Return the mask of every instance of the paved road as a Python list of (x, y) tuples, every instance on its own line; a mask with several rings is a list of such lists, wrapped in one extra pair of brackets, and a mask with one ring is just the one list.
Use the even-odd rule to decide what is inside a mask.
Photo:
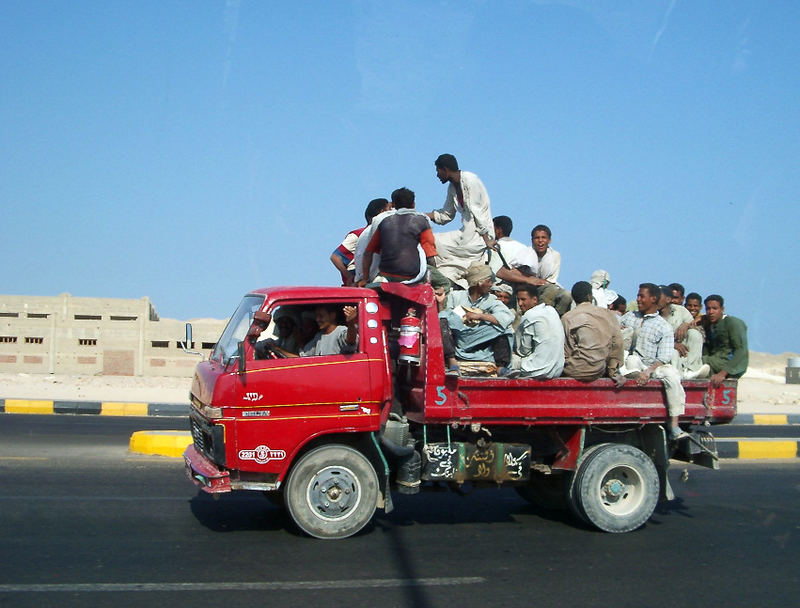
[(125, 450), (130, 431), (142, 428), (141, 421), (72, 417), (2, 416), (0, 424), (0, 606), (150, 606), (154, 605), (305, 606), (313, 604), (397, 606), (628, 606), (794, 606), (800, 587), (800, 463), (796, 460), (780, 462), (727, 461), (719, 472), (690, 467), (688, 481), (679, 481), (683, 467), (676, 465), (670, 473), (679, 499), (661, 507), (646, 526), (635, 533), (617, 536), (587, 530), (564, 513), (540, 512), (520, 499), (512, 489), (479, 491), (464, 499), (449, 492), (397, 498), (397, 511), (378, 517), (365, 533), (344, 541), (324, 542), (297, 535), (284, 513), (258, 494), (231, 495), (216, 501), (198, 493), (184, 477), (180, 461), (132, 455)]

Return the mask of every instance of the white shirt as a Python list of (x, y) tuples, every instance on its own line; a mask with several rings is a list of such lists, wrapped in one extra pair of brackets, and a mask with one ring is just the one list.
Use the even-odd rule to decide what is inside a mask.
[(513, 268), (518, 268), (523, 266), (527, 266), (533, 274), (531, 275), (557, 285), (557, 281), (560, 270), (561, 258), (560, 253), (549, 247), (540, 261), (533, 247), (525, 247), (513, 260), (509, 260), (509, 265)]
[[(517, 241), (509, 237), (501, 237), (497, 242), (503, 257), (510, 266), (512, 261), (527, 248), (524, 244)], [(496, 251), (492, 251), (489, 265), (495, 276), (497, 272), (503, 265), (502, 259)]]

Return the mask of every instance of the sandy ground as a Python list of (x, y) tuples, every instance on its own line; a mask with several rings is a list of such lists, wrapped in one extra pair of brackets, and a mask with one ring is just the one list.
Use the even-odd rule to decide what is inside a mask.
[[(0, 373), (0, 399), (16, 399), (73, 400), (160, 403), (187, 403), (192, 378), (152, 377), (81, 376)], [(750, 352), (750, 368), (739, 384), (739, 413), (779, 413), (800, 414), (800, 384), (785, 384), (785, 370), (788, 358), (800, 356), (793, 353), (771, 354)]]

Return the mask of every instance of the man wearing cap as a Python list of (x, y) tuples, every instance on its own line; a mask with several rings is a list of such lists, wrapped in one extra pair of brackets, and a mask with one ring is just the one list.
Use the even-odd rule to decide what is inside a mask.
[(560, 316), (570, 309), (572, 302), (571, 295), (557, 283), (561, 261), (560, 253), (550, 247), (552, 236), (551, 230), (548, 226), (541, 224), (534, 227), (531, 233), (532, 246), (526, 248), (512, 260), (508, 260), (510, 268), (500, 268), (497, 273), (497, 277), (509, 283), (534, 285), (539, 287), (538, 293), (539, 299), (554, 307)]
[(444, 206), (427, 214), (430, 219), (437, 224), (444, 225), (453, 220), (457, 212), (461, 214), (463, 227), (459, 230), (436, 234), (436, 265), (445, 276), (462, 287), (466, 286), (465, 275), (468, 267), (473, 262), (482, 260), (486, 247), (493, 247), (495, 243), (489, 195), (480, 179), (473, 173), (459, 170), (458, 162), (452, 154), (442, 154), (435, 161), (437, 176), (442, 184), (449, 183)]
[(592, 288), (592, 295), (595, 305), (608, 309), (618, 297), (617, 293), (608, 288), (610, 281), (610, 276), (607, 271), (600, 269), (593, 272), (590, 278), (589, 282)]
[(507, 366), (510, 359), (510, 326), (514, 318), (513, 313), (490, 292), (492, 281), (491, 271), (487, 264), (474, 263), (469, 266), (466, 275), (468, 290), (451, 291), (450, 300), (452, 307), (439, 312), (439, 316), (447, 321), (455, 342), (455, 354), (458, 359), (473, 361), (493, 361), (499, 366)]
[(617, 316), (608, 309), (593, 304), (593, 285), (585, 281), (579, 281), (572, 286), (571, 295), (577, 306), (563, 315), (561, 319), (565, 336), (565, 361), (563, 375), (587, 382), (603, 377), (613, 377), (624, 360), (622, 337)]

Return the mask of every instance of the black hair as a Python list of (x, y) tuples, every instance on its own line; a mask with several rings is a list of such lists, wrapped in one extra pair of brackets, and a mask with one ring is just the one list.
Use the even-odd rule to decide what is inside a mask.
[(682, 298), (685, 293), (685, 289), (682, 284), (676, 283), (672, 283), (668, 286), (670, 290), (680, 292)]
[(391, 198), (393, 204), (396, 209), (405, 208), (413, 208), (415, 203), (415, 196), (414, 192), (407, 188), (403, 187), (392, 191)]
[(585, 302), (591, 302), (592, 296), (592, 285), (586, 281), (578, 281), (572, 286), (571, 294), (576, 304), (579, 304)]
[(533, 238), (535, 233), (540, 231), (545, 232), (548, 236), (548, 238), (552, 238), (552, 234), (550, 228), (547, 226), (543, 224), (538, 224), (540, 225), (535, 226), (531, 232), (531, 238)]
[(499, 228), (506, 237), (510, 236), (513, 228), (513, 223), (510, 217), (503, 215), (493, 218), (493, 221), (495, 228)]
[(435, 166), (438, 168), (442, 168), (453, 171), (458, 171), (459, 169), (458, 163), (456, 157), (451, 154), (442, 154), (435, 160)]
[(705, 298), (704, 303), (707, 307), (708, 302), (711, 301), (715, 301), (719, 302), (720, 307), (724, 309), (724, 300), (722, 296), (717, 294), (711, 294)]
[(370, 224), (373, 218), (384, 210), (389, 203), (388, 199), (382, 198), (378, 198), (370, 201), (367, 206), (365, 212), (365, 217), (367, 224)]
[(621, 295), (619, 295), (615, 301), (611, 304), (610, 308), (613, 310), (619, 310), (623, 305), (627, 307), (627, 300)]
[(516, 293), (519, 293), (520, 291), (524, 291), (532, 297), (536, 297), (539, 301), (539, 291), (538, 286), (530, 284), (524, 283), (516, 287)]
[(685, 301), (692, 300), (696, 300), (700, 302), (702, 302), (703, 301), (701, 295), (695, 292), (691, 292), (685, 296)]
[(656, 285), (652, 283), (643, 283), (639, 285), (639, 289), (645, 289), (649, 293), (651, 297), (653, 297), (657, 299), (661, 297), (661, 292), (660, 288)]

